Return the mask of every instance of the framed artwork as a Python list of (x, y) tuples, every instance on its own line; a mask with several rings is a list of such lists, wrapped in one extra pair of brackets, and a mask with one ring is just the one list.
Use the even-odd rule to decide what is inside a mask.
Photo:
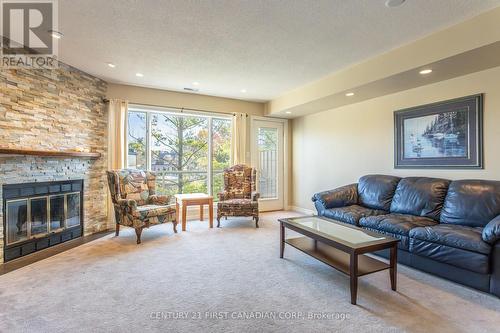
[(458, 169), (483, 168), (483, 136), (482, 129), (483, 107), (483, 94), (479, 94), (461, 98), (400, 110), (394, 112), (395, 128), (395, 168), (450, 168)]

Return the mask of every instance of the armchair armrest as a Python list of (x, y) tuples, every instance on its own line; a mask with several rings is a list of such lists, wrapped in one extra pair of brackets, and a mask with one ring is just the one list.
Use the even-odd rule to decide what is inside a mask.
[(252, 192), (251, 196), (252, 200), (253, 201), (257, 201), (260, 197), (260, 193), (256, 192)]
[(320, 209), (326, 209), (347, 206), (357, 204), (358, 200), (357, 184), (352, 184), (344, 186), (335, 189), (314, 194), (312, 200), (315, 204), (318, 209), (318, 214)]
[(216, 195), (218, 195), (218, 200), (220, 201), (224, 201), (229, 199), (228, 192), (224, 191), (225, 192), (220, 192)]
[(482, 232), (482, 239), (486, 242), (492, 244), (493, 244), (497, 241), (500, 240), (500, 215), (499, 215), (488, 223), (484, 228)]
[(156, 205), (167, 205), (171, 204), (171, 198), (173, 198), (169, 195), (150, 195), (148, 201), (148, 203)]
[(129, 199), (119, 199), (118, 198), (117, 203), (122, 209), (127, 209), (131, 211), (134, 210), (136, 210), (137, 206), (137, 202), (135, 200)]

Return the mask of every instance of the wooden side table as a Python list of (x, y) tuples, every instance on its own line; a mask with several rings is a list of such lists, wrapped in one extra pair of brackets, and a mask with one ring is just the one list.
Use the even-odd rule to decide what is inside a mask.
[(203, 213), (204, 205), (208, 205), (209, 213), (209, 222), (210, 228), (213, 228), (213, 197), (203, 193), (193, 193), (189, 194), (175, 194), (176, 202), (176, 207), (177, 221), (179, 222), (180, 205), (182, 208), (182, 231), (186, 231), (186, 214), (188, 206), (199, 206), (200, 212), (200, 220), (204, 221), (203, 220)]

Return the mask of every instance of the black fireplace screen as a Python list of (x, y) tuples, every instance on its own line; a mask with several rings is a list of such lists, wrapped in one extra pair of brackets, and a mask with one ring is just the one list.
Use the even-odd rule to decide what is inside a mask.
[(17, 200), (7, 200), (6, 205), (7, 209), (6, 220), (7, 245), (33, 238), (45, 236), (51, 232), (55, 232), (80, 225), (80, 192), (62, 195), (39, 197)]
[(3, 190), (5, 247), (4, 252), (6, 261), (67, 240), (81, 236), (83, 228), (82, 202), (83, 196), (83, 180), (73, 180), (71, 181), (4, 185)]

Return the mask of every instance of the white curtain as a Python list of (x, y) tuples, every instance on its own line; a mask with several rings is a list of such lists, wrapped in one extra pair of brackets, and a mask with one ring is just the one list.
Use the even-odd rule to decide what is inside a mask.
[[(108, 170), (125, 168), (127, 165), (126, 157), (127, 158), (126, 150), (127, 126), (128, 123), (127, 118), (128, 102), (121, 100), (110, 100), (108, 104)], [(108, 191), (108, 224), (111, 228), (114, 224), (114, 212), (110, 196)]]
[(126, 157), (127, 120), (128, 101), (119, 100), (110, 100), (108, 104), (108, 169), (118, 169), (125, 168), (127, 164)]
[(243, 113), (233, 113), (232, 130), (231, 153), (231, 158), (233, 165), (240, 164), (240, 163), (244, 164), (246, 161), (246, 153), (247, 119), (247, 115)]

